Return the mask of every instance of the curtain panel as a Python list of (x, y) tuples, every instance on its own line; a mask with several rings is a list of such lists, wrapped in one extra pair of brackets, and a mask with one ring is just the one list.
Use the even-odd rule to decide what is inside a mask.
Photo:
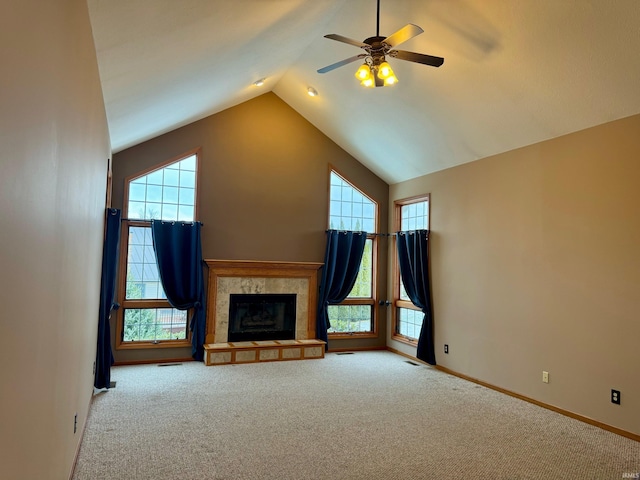
[(101, 285), (99, 310), (96, 361), (96, 368), (94, 376), (94, 386), (99, 389), (110, 388), (110, 369), (114, 361), (111, 345), (110, 320), (111, 312), (120, 306), (114, 302), (116, 287), (116, 274), (119, 252), (119, 243), (121, 219), (121, 211), (117, 209), (106, 209), (105, 235), (103, 249)]
[(397, 232), (396, 241), (401, 278), (408, 296), (413, 304), (422, 310), (424, 315), (417, 347), (417, 358), (432, 365), (436, 365), (434, 345), (432, 307), (429, 276), (428, 230), (415, 230), (417, 231)]
[(328, 343), (328, 337), (327, 330), (331, 327), (328, 315), (328, 306), (341, 303), (347, 297), (354, 285), (359, 271), (367, 236), (366, 232), (328, 230), (325, 256), (321, 279), (316, 324), (317, 338)]
[(203, 267), (201, 243), (201, 222), (166, 222), (154, 220), (151, 223), (154, 249), (161, 282), (168, 300), (173, 307), (179, 310), (193, 309), (193, 315), (189, 327), (192, 333), (192, 355), (195, 360), (204, 361), (204, 349), (206, 318)]

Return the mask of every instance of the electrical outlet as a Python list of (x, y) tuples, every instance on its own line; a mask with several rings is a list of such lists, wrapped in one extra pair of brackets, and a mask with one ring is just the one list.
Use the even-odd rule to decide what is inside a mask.
[(620, 405), (621, 403), (621, 392), (617, 390), (612, 389), (611, 392), (611, 402), (615, 404)]
[(448, 344), (444, 344), (444, 353), (447, 354), (449, 353), (449, 348)]
[(73, 433), (75, 434), (77, 430), (77, 412), (74, 416), (74, 422)]
[(543, 383), (549, 383), (549, 372), (545, 371), (543, 371), (542, 374), (542, 379)]

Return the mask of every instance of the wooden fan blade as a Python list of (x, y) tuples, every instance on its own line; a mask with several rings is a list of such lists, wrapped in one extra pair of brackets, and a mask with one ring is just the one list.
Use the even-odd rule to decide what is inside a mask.
[(435, 67), (440, 67), (444, 62), (444, 58), (438, 57), (406, 51), (398, 50), (393, 51), (389, 52), (392, 57), (403, 60), (427, 65)]
[(399, 45), (416, 36), (423, 33), (423, 29), (416, 25), (412, 24), (408, 24), (399, 30), (386, 38), (382, 41), (391, 47)]
[(344, 65), (351, 63), (359, 59), (366, 57), (366, 54), (361, 54), (354, 56), (335, 63), (317, 70), (317, 72), (322, 74), (333, 70)]
[(369, 47), (369, 45), (365, 43), (355, 40), (336, 34), (329, 34), (324, 36), (326, 38), (334, 40), (356, 46), (361, 48), (365, 48)]

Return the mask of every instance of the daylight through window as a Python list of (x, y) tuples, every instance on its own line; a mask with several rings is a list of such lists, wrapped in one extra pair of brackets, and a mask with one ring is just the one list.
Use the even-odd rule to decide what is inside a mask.
[[(394, 339), (413, 343), (417, 342), (420, 332), (424, 315), (420, 309), (411, 302), (405, 290), (400, 274), (397, 258), (397, 251), (396, 249), (394, 267), (394, 277), (395, 281), (394, 296)], [(405, 231), (429, 229), (429, 195), (395, 201), (395, 218), (396, 230)]]
[(368, 235), (359, 272), (354, 287), (346, 299), (339, 305), (332, 305), (328, 307), (328, 311), (331, 328), (327, 331), (331, 336), (365, 334), (370, 334), (374, 332), (374, 319), (375, 291), (374, 287), (375, 271), (375, 264), (377, 204), (336, 172), (331, 170), (330, 180), (329, 228), (339, 230), (365, 231)]
[(193, 152), (125, 181), (126, 196), (125, 219), (123, 226), (123, 240), (121, 244), (127, 247), (121, 256), (125, 263), (121, 265), (120, 300), (121, 306), (118, 327), (118, 347), (124, 347), (145, 344), (166, 346), (189, 345), (188, 338), (187, 312), (172, 308), (168, 302), (160, 280), (153, 247), (151, 227), (149, 221), (155, 219), (170, 221), (194, 221), (196, 208), (196, 184), (198, 159), (197, 152)]

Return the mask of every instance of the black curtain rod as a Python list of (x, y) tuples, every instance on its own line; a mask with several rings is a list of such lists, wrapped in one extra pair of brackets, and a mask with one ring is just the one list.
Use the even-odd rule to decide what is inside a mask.
[[(370, 233), (362, 231), (355, 231), (353, 232), (359, 233), (363, 233), (367, 235), (378, 236), (384, 237), (395, 236), (414, 233), (418, 232), (425, 231), (425, 229), (415, 229), (413, 230), (401, 231), (393, 233)], [(343, 232), (349, 232), (352, 230), (335, 230), (342, 233)], [(429, 233), (429, 230), (426, 230), (427, 234)], [(328, 232), (329, 230), (324, 231)]]
[[(199, 221), (182, 221), (166, 220), (154, 219), (154, 220), (163, 222), (172, 223), (181, 222), (189, 224), (193, 224), (198, 223), (202, 226), (205, 224)], [(152, 220), (143, 219), (139, 219), (121, 218), (121, 221), (126, 221), (142, 223), (147, 223), (151, 224)]]

